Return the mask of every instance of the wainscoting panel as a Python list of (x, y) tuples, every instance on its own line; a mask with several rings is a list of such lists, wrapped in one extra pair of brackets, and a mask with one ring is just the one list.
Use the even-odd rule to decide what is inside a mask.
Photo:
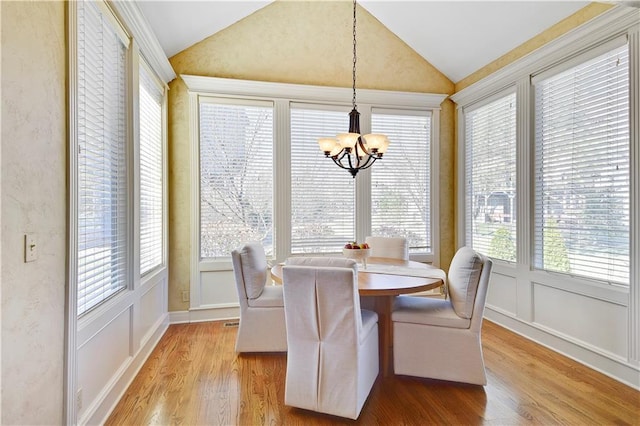
[(563, 336), (571, 336), (571, 340), (576, 340), (591, 348), (626, 359), (628, 349), (627, 308), (617, 304), (533, 282), (533, 323), (543, 327)]
[(149, 336), (155, 332), (158, 319), (165, 315), (166, 311), (167, 295), (165, 290), (167, 287), (165, 277), (148, 289), (148, 291), (141, 296), (139, 310), (139, 333), (140, 339), (143, 344), (148, 340)]
[(517, 289), (515, 277), (501, 274), (496, 272), (492, 272), (490, 284), (488, 290), (487, 299), (486, 303), (495, 309), (515, 316), (517, 311), (516, 301), (517, 301), (516, 293)]
[(117, 315), (96, 334), (78, 349), (77, 358), (78, 380), (77, 386), (78, 392), (78, 418), (82, 419), (85, 414), (93, 412), (97, 403), (102, 400), (102, 396), (112, 382), (114, 377), (126, 364), (131, 357), (131, 325), (132, 311), (130, 307)]
[(200, 307), (214, 307), (218, 305), (226, 307), (231, 304), (238, 305), (238, 299), (233, 270), (228, 271), (204, 271), (200, 273)]

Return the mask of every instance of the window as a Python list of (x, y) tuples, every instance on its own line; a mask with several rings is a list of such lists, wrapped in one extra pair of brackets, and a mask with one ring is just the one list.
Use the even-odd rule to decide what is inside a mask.
[(535, 89), (535, 267), (548, 270), (578, 275), (625, 285), (629, 285), (630, 241), (630, 183), (629, 76), (628, 46), (625, 44), (564, 70), (539, 76), (534, 79)]
[[(197, 197), (193, 197), (193, 209), (200, 213), (192, 239), (193, 247), (197, 247), (192, 256), (194, 279), (198, 279), (197, 271), (220, 271), (230, 267), (230, 252), (246, 241), (261, 241), (270, 259), (281, 261), (292, 255), (340, 253), (346, 241), (361, 240), (372, 234), (372, 217), (380, 232), (393, 229), (413, 238), (411, 252), (416, 260), (433, 261), (437, 238), (431, 237), (437, 230), (432, 226), (433, 191), (437, 191), (438, 175), (433, 176), (432, 155), (438, 149), (430, 143), (438, 138), (438, 128), (432, 124), (439, 118), (439, 106), (447, 95), (425, 94), (368, 90), (363, 92), (359, 109), (363, 134), (374, 128), (390, 136), (392, 144), (383, 159), (354, 179), (348, 171), (340, 168), (319, 150), (318, 139), (348, 131), (350, 105), (343, 103), (353, 95), (349, 89), (225, 79), (182, 75), (193, 100), (191, 113), (200, 128), (194, 135), (191, 154), (201, 168), (194, 170), (192, 184)], [(388, 171), (379, 171), (376, 189), (371, 182), (371, 172), (384, 165), (389, 162)], [(374, 214), (371, 207), (372, 197), (382, 208)], [(410, 180), (391, 186), (383, 180)], [(391, 211), (392, 203), (399, 198), (402, 202)], [(397, 212), (402, 218), (392, 218)]]
[(273, 221), (273, 106), (271, 102), (236, 102), (220, 100), (214, 100), (210, 102), (200, 101), (199, 121), (200, 136), (200, 258), (229, 257), (232, 250), (248, 241), (260, 241), (269, 257), (274, 254)]
[(324, 135), (334, 135), (346, 131), (349, 125), (347, 111), (323, 108), (310, 105), (293, 105), (291, 109), (291, 201), (292, 205), (291, 224), (291, 252), (295, 254), (308, 252), (317, 253), (336, 252), (348, 241), (355, 239), (355, 181), (347, 171), (341, 172), (331, 159), (326, 159), (318, 147), (317, 139)]
[(140, 274), (143, 275), (164, 263), (163, 254), (164, 250), (163, 239), (163, 215), (164, 207), (163, 190), (163, 98), (164, 90), (156, 80), (154, 75), (143, 65), (141, 59), (139, 86), (140, 153)]
[(466, 112), (465, 117), (465, 166), (466, 182), (465, 211), (467, 239), (473, 248), (496, 259), (515, 262), (516, 256), (516, 94), (512, 93)]
[(128, 210), (126, 135), (126, 40), (113, 25), (111, 21), (94, 2), (78, 2), (77, 121), (78, 150), (77, 155), (77, 274), (78, 286), (77, 309), (78, 315), (85, 313), (127, 286), (128, 230), (127, 214)]
[(371, 132), (386, 134), (392, 144), (384, 157), (371, 168), (371, 234), (378, 236), (403, 236), (407, 238), (410, 252), (426, 253), (432, 250), (431, 232), (430, 189), (431, 115), (425, 112), (387, 111), (373, 109), (372, 115)]

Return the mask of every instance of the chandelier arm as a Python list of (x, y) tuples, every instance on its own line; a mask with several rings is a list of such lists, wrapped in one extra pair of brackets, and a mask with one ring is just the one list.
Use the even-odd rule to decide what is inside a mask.
[(375, 157), (373, 157), (369, 155), (366, 157), (366, 161), (361, 161), (358, 168), (361, 169), (365, 169), (369, 167), (370, 167), (371, 164), (374, 164), (370, 161)]
[(332, 157), (332, 159), (336, 165), (343, 169), (348, 170), (350, 170), (350, 168), (343, 165), (342, 166), (341, 160), (336, 157)]
[(359, 146), (362, 151), (367, 155), (371, 155), (371, 154), (364, 144), (362, 137), (360, 137), (357, 142), (356, 147)]

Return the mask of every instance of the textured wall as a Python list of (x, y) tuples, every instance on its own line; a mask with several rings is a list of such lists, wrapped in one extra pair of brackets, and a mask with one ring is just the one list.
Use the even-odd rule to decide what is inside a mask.
[[(63, 2), (13, 2), (1, 1), (1, 48), (2, 60), (1, 79), (2, 101), (1, 213), (2, 293), (2, 424), (62, 424), (65, 304), (66, 226), (66, 204), (65, 173), (66, 167), (65, 92), (65, 7)], [(38, 260), (31, 263), (23, 263), (23, 233), (34, 233), (37, 239)]]
[(536, 36), (483, 67), (456, 83), (455, 90), (457, 92), (465, 88), (487, 76), (512, 63), (544, 45), (597, 16), (614, 6), (614, 4), (595, 3), (590, 4), (552, 26)]
[[(351, 87), (352, 49), (352, 3), (343, 1), (313, 1), (293, 2), (277, 1), (250, 16), (179, 53), (170, 59), (177, 74), (188, 74), (229, 78), (326, 86)], [(357, 87), (362, 88), (429, 93), (453, 93), (454, 84), (410, 48), (367, 12), (358, 7), (358, 66)], [(169, 311), (188, 310), (188, 304), (181, 301), (180, 292), (189, 287), (190, 232), (188, 99), (185, 85), (179, 78), (171, 82), (169, 95), (170, 195), (170, 269)], [(441, 219), (444, 226), (441, 231), (441, 264), (448, 266), (454, 248), (453, 207), (454, 168), (443, 166), (441, 174)], [(441, 123), (440, 160), (443, 165), (452, 165), (454, 148), (453, 104), (445, 100)]]

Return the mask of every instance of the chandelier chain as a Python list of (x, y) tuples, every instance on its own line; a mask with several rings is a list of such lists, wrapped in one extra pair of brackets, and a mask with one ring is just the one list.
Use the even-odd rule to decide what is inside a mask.
[(353, 75), (353, 97), (352, 102), (354, 110), (357, 108), (356, 101), (356, 62), (357, 58), (356, 53), (356, 0), (354, 0), (353, 5), (353, 71), (352, 69)]

